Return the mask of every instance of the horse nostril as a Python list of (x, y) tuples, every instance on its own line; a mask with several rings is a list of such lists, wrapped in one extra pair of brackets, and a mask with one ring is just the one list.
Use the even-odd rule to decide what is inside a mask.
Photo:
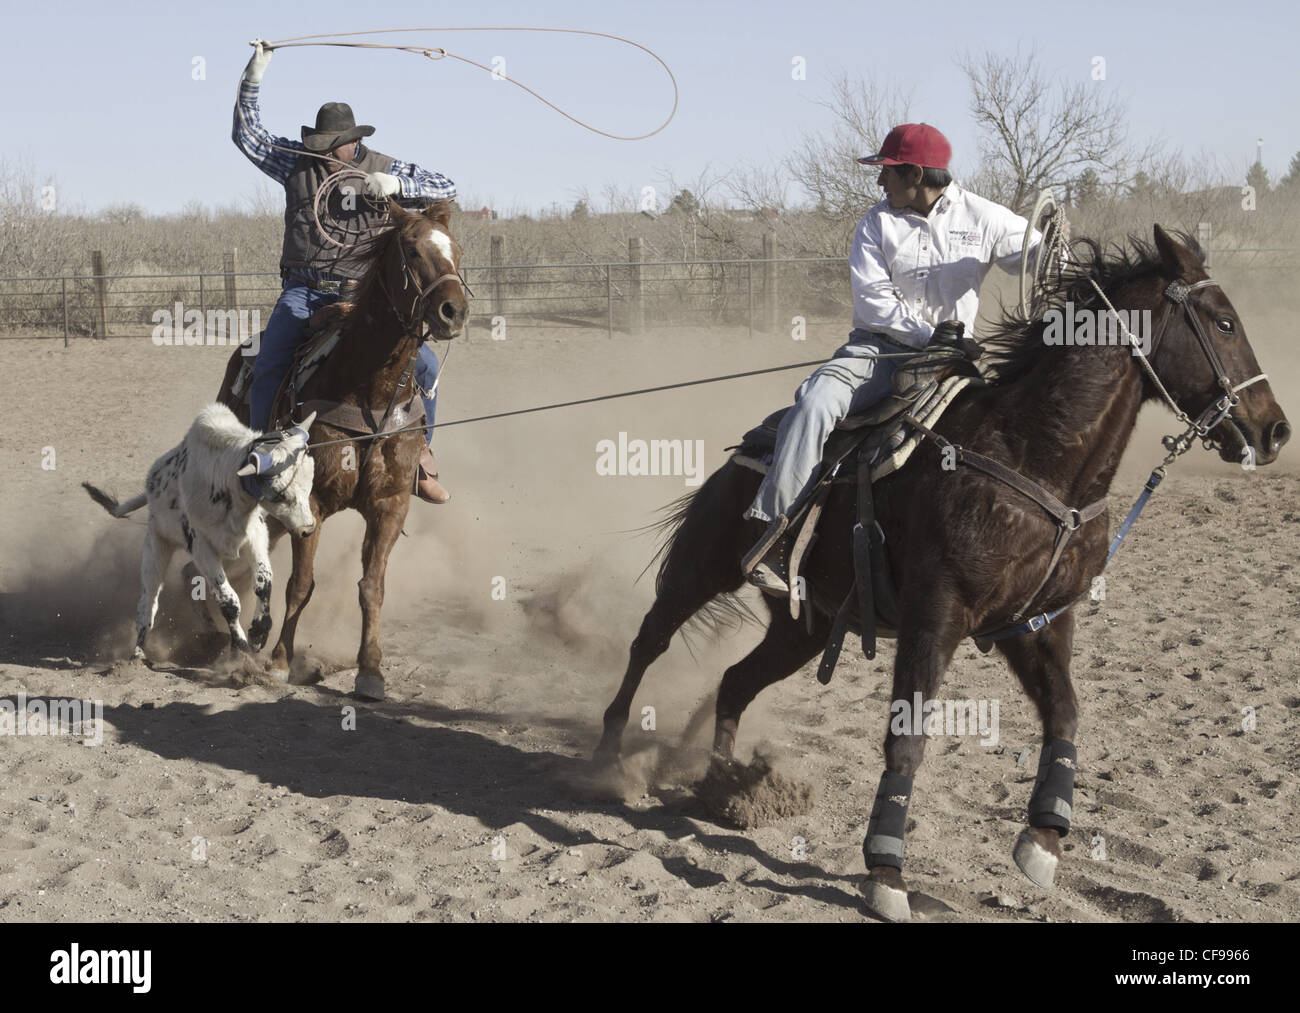
[(443, 320), (449, 322), (455, 321), (456, 307), (452, 302), (448, 301), (444, 301), (439, 308), (439, 313)]
[(1269, 432), (1269, 446), (1274, 453), (1278, 452), (1289, 440), (1291, 435), (1291, 428), (1286, 421), (1278, 421), (1271, 426)]

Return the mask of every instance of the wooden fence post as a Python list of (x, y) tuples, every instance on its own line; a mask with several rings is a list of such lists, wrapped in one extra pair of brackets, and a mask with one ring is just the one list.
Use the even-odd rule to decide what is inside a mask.
[(612, 282), (612, 265), (604, 264), (605, 272), (605, 283), (607, 310), (607, 329), (608, 337), (612, 339), (614, 334), (614, 316)]
[(224, 267), (226, 302), (227, 309), (239, 311), (239, 304), (236, 278), (237, 268), (237, 247), (224, 254)]
[(97, 250), (92, 252), (92, 274), (94, 275), (96, 307), (96, 324), (97, 334), (100, 339), (107, 338), (106, 293), (107, 283), (103, 252)]
[(504, 237), (500, 235), (491, 235), (490, 240), (490, 264), (492, 268), (492, 316), (499, 316), (503, 314), (504, 296), (504, 286), (503, 273), (501, 269), (504, 262)]
[(640, 334), (644, 332), (645, 322), (641, 264), (643, 260), (642, 241), (639, 237), (630, 237), (628, 243), (629, 277), (629, 333)]
[(777, 323), (777, 280), (776, 247), (774, 233), (770, 231), (763, 233), (762, 242), (763, 274), (764, 278), (763, 289), (762, 329), (775, 333)]

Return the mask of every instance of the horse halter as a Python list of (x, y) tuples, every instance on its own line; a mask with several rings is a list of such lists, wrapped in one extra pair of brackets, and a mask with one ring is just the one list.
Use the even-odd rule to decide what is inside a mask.
[(1218, 287), (1218, 282), (1210, 277), (1190, 284), (1176, 280), (1169, 283), (1163, 293), (1169, 304), (1162, 315), (1160, 326), (1152, 341), (1150, 354), (1155, 354), (1173, 316), (1175, 307), (1182, 306), (1198, 344), (1215, 375), (1217, 384), (1225, 393), (1209, 405), (1194, 419), (1180, 407), (1158, 376), (1145, 353), (1094, 278), (1090, 282), (1107, 308), (1116, 319), (1134, 354), (1178, 420), (1188, 427), (1181, 435), (1163, 437), (1162, 442), (1169, 454), (1166, 464), (1189, 449), (1198, 437), (1208, 450), (1216, 445), (1208, 434), (1225, 419), (1236, 430), (1244, 445), (1249, 446), (1244, 436), (1230, 417), (1230, 411), (1240, 403), (1238, 392), (1268, 377), (1262, 373), (1234, 385), (1228, 376), (1220, 358), (1191, 300), (1191, 292), (1211, 286)]
[(424, 304), (429, 295), (442, 283), (449, 280), (456, 280), (468, 296), (472, 298), (473, 294), (458, 268), (453, 273), (445, 273), (438, 276), (426, 286), (420, 287), (420, 279), (408, 262), (405, 252), (405, 247), (398, 235), (397, 242), (403, 270), (403, 290), (412, 284), (417, 292), (411, 321), (405, 320), (397, 309), (390, 294), (389, 297), (390, 305), (409, 336), (413, 333), (412, 323), (415, 325), (413, 334), (423, 341), (423, 332), (425, 323), (424, 312)]

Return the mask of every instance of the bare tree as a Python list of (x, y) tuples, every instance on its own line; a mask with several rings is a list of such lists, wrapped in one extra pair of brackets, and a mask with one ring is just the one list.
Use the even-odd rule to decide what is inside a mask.
[(876, 185), (877, 172), (856, 162), (857, 157), (876, 151), (891, 127), (905, 121), (908, 115), (908, 98), (899, 91), (881, 87), (872, 80), (840, 74), (832, 80), (830, 96), (817, 103), (834, 114), (832, 124), (827, 132), (805, 135), (801, 145), (786, 161), (785, 167), (791, 179), (811, 197), (817, 211), (839, 224), (855, 223), (866, 210), (881, 199), (882, 193)]
[(1025, 211), (1043, 187), (1065, 188), (1089, 167), (1114, 186), (1131, 182), (1132, 167), (1149, 162), (1160, 146), (1152, 143), (1139, 153), (1130, 149), (1126, 138), (1124, 102), (1097, 82), (1086, 78), (1073, 83), (1063, 78), (1052, 79), (1038, 66), (1034, 54), (1005, 56), (987, 52), (978, 57), (967, 54), (958, 60), (971, 88), (971, 111), (980, 130), (981, 168), (970, 181), (973, 189), (1016, 210)]

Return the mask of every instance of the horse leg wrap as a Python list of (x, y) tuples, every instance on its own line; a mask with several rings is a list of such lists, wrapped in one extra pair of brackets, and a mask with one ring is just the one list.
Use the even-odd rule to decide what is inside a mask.
[(1037, 777), (1028, 808), (1030, 826), (1057, 829), (1063, 837), (1068, 833), (1071, 819), (1074, 781), (1077, 768), (1077, 755), (1075, 745), (1057, 737), (1045, 743), (1041, 750)]
[(863, 850), (867, 868), (884, 865), (902, 870), (904, 853), (904, 838), (908, 804), (912, 792), (913, 778), (885, 770), (882, 775), (873, 806)]

